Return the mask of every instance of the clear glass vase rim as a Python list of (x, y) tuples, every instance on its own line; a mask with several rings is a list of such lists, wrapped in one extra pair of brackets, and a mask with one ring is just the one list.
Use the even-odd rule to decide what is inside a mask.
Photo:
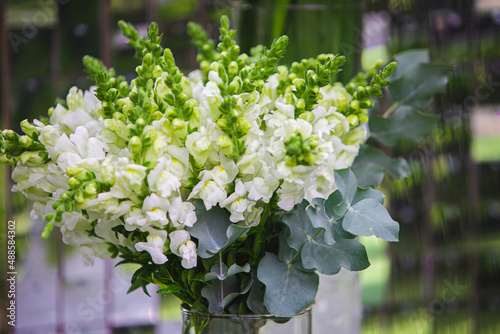
[[(273, 314), (244, 314), (240, 315), (236, 314), (221, 314), (219, 315), (215, 314), (189, 310), (181, 306), (181, 313), (188, 315), (192, 315), (204, 317), (208, 317), (218, 319), (238, 318), (251, 319), (255, 319), (266, 318), (270, 319), (275, 318), (289, 318), (287, 317), (280, 317)], [(296, 314), (296, 315), (290, 318), (299, 317), (311, 313), (312, 308), (308, 308)]]

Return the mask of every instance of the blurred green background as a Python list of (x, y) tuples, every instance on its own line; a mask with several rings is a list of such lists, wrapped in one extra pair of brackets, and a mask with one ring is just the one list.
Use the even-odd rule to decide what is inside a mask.
[[(401, 223), (400, 243), (390, 244), (371, 239), (365, 239), (372, 266), (360, 275), (364, 311), (362, 333), (500, 333), (500, 283), (500, 119), (500, 0), (449, 0), (445, 1), (419, 0), (314, 1), (298, 0), (154, 0), (144, 1), (122, 0), (8, 0), (3, 4), (7, 42), (2, 46), (2, 112), (2, 128), (7, 125), (16, 130), (20, 121), (39, 117), (74, 85), (84, 89), (91, 85), (82, 69), (81, 58), (88, 54), (102, 59), (128, 78), (135, 77), (134, 51), (125, 45), (115, 23), (120, 19), (130, 21), (144, 33), (150, 21), (157, 21), (163, 34), (163, 45), (171, 49), (178, 65), (185, 73), (196, 68), (195, 50), (190, 46), (185, 24), (192, 20), (205, 27), (214, 39), (218, 36), (218, 19), (223, 14), (229, 15), (238, 31), (238, 40), (244, 52), (257, 43), (268, 45), (281, 34), (288, 34), (292, 42), (284, 63), (323, 53), (342, 53), (349, 59), (337, 80), (348, 80), (359, 70), (380, 59), (388, 62), (394, 54), (407, 49), (428, 48), (432, 62), (453, 64), (455, 68), (446, 92), (437, 96), (428, 112), (440, 115), (441, 120), (435, 132), (419, 144), (403, 142), (393, 150), (392, 154), (405, 156), (410, 161), (412, 176), (400, 181), (387, 179), (382, 186), (393, 218)], [(0, 180), (2, 194), (0, 206), (2, 261), (5, 265), (5, 224), (8, 219), (16, 219), (18, 267), (28, 258), (39, 230), (30, 218), (26, 200), (18, 194), (8, 195), (5, 174)], [(71, 255), (75, 251), (64, 247), (54, 237), (46, 251), (47, 266), (55, 268), (61, 263), (61, 252)], [(167, 297), (161, 299), (160, 318), (166, 321), (177, 321), (179, 303)], [(135, 328), (135, 332), (148, 332), (152, 329), (147, 326)]]

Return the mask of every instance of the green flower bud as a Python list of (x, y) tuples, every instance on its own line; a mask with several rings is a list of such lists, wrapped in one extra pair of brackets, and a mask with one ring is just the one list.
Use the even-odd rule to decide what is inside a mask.
[(305, 90), (305, 80), (301, 78), (295, 78), (292, 82), (292, 84), (296, 86), (297, 91), (301, 91)]
[(361, 100), (360, 106), (361, 108), (366, 109), (372, 108), (374, 106), (374, 102), (370, 99), (368, 98), (366, 99), (362, 101)]
[(20, 125), (23, 132), (28, 136), (32, 138), (34, 137), (38, 137), (39, 135), (39, 131), (32, 125), (27, 121), (29, 120), (23, 120)]
[(76, 189), (80, 186), (81, 182), (81, 181), (74, 177), (70, 177), (68, 181), (68, 184), (71, 189)]
[(17, 142), (19, 138), (19, 135), (14, 132), (15, 131), (9, 130), (4, 130), (2, 133), (3, 137), (10, 141), (14, 141)]
[(210, 69), (211, 71), (215, 71), (218, 72), (219, 65), (220, 64), (216, 62), (212, 62), (210, 65)]
[(44, 160), (38, 153), (39, 152), (26, 151), (28, 152), (24, 152), (19, 156), (19, 160), (24, 164), (28, 164), (26, 163), (33, 164), (41, 164), (45, 161)]
[(295, 104), (298, 109), (301, 110), (305, 109), (305, 103), (304, 99), (301, 98), (297, 100), (296, 104)]
[(241, 115), (241, 112), (237, 109), (232, 109), (230, 113), (230, 118), (235, 121), (239, 119)]
[(308, 111), (306, 112), (304, 112), (299, 115), (299, 118), (305, 120), (310, 123), (312, 123), (314, 121), (315, 117), (313, 113)]
[(79, 204), (84, 203), (85, 200), (83, 191), (80, 189), (79, 189), (74, 193), (73, 198), (77, 204), (78, 202)]
[(113, 118), (121, 121), (124, 123), (128, 122), (127, 121), (124, 115), (122, 114), (124, 113), (116, 112), (114, 113), (113, 114)]
[(153, 55), (150, 53), (148, 53), (144, 55), (143, 60), (143, 64), (150, 65), (152, 65), (154, 62)]
[(142, 130), (146, 125), (146, 123), (144, 119), (142, 118), (138, 118), (135, 123), (138, 131), (141, 132), (142, 132)]
[(93, 183), (90, 183), (85, 187), (84, 192), (85, 196), (92, 197), (97, 195), (97, 186), (95, 182), (91, 182)]
[(236, 135), (239, 139), (240, 138), (247, 134), (250, 129), (251, 129), (251, 125), (249, 124), (248, 120), (242, 117), (238, 119), (236, 123)]
[(351, 109), (356, 110), (360, 109), (359, 108), (359, 102), (358, 100), (354, 100), (352, 101), (351, 101), (349, 105)]
[(352, 126), (357, 126), (359, 124), (359, 120), (357, 115), (352, 114), (346, 117), (349, 122)]
[(237, 63), (235, 61), (231, 61), (231, 62), (228, 67), (228, 71), (231, 76), (235, 76), (238, 72), (239, 68)]
[(75, 166), (68, 166), (70, 167), (66, 168), (66, 174), (71, 177), (73, 177), (78, 175), (83, 172), (83, 169), (80, 168)]
[(33, 141), (29, 136), (25, 135), (20, 137), (19, 142), (22, 147), (26, 148), (30, 147), (33, 143)]
[(233, 154), (234, 143), (230, 140), (230, 138), (224, 135), (222, 135), (217, 139), (216, 143), (221, 149), (225, 155), (230, 156)]
[(359, 121), (364, 123), (368, 123), (369, 119), (368, 115), (365, 113), (363, 113), (359, 115), (358, 116)]
[(228, 132), (230, 129), (230, 123), (229, 119), (227, 115), (223, 115), (216, 123), (223, 131)]
[(135, 153), (140, 153), (141, 147), (142, 149), (142, 144), (141, 139), (137, 136), (133, 136), (129, 141), (129, 146), (132, 152)]
[(63, 201), (65, 201), (69, 199), (69, 197), (68, 193), (64, 192), (66, 193), (61, 194), (60, 199)]

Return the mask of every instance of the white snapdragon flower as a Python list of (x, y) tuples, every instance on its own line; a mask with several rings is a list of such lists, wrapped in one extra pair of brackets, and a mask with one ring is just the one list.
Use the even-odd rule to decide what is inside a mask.
[(167, 212), (170, 206), (168, 199), (160, 197), (153, 193), (144, 199), (143, 207), (143, 211), (145, 212), (149, 222), (154, 223), (158, 223), (164, 227), (169, 222), (167, 216)]
[[(50, 118), (50, 124), (58, 124), (62, 126), (62, 130), (66, 133), (71, 133), (79, 126), (84, 125), (91, 133), (96, 133), (100, 127), (100, 123), (94, 119), (92, 113), (95, 108), (95, 101), (91, 101), (90, 97), (84, 98), (83, 92), (76, 87), (72, 87), (66, 99), (68, 108), (66, 108), (59, 104), (55, 107)], [(90, 113), (87, 109), (86, 102), (89, 102)]]
[(158, 162), (152, 171), (151, 170), (147, 177), (150, 190), (159, 192), (162, 197), (167, 197), (171, 196), (173, 192), (177, 192), (181, 186), (181, 179), (182, 175), (183, 174), (179, 175), (179, 170), (174, 168), (175, 164), (170, 156), (167, 157), (163, 156), (158, 159)]
[(61, 132), (58, 125), (46, 125), (41, 122), (40, 121), (35, 119), (34, 121), (35, 127), (40, 133), (40, 134), (38, 138), (43, 145), (47, 147), (48, 146), (55, 146), (57, 143), (61, 135)]
[(142, 209), (140, 208), (135, 207), (131, 207), (128, 213), (126, 213), (124, 217), (125, 219), (125, 227), (128, 231), (132, 231), (138, 228), (145, 226), (147, 219), (147, 218)]
[(114, 161), (115, 177), (115, 182), (111, 189), (111, 193), (117, 198), (126, 198), (128, 197), (132, 199), (136, 194), (140, 193), (143, 182), (146, 176), (147, 168), (141, 165), (130, 163), (128, 158), (121, 157)]
[(215, 125), (211, 120), (204, 126), (200, 126), (199, 131), (193, 132), (187, 136), (185, 144), (188, 151), (193, 157), (199, 166), (203, 166), (212, 155), (215, 156), (210, 160), (218, 160), (217, 154), (214, 150), (214, 141), (212, 137), (215, 136), (216, 138), (220, 137), (214, 133), (215, 129)]
[(212, 207), (225, 200), (227, 196), (226, 189), (222, 188), (213, 180), (212, 175), (209, 171), (204, 170), (200, 173), (201, 181), (194, 187), (189, 196), (188, 199), (189, 200), (193, 198), (199, 198), (203, 200), (206, 210), (210, 210)]
[(195, 211), (195, 206), (190, 202), (182, 202), (182, 197), (176, 197), (171, 200), (171, 202), (168, 214), (169, 214), (170, 221), (174, 227), (178, 227), (182, 225), (190, 227), (193, 226), (197, 219)]
[(171, 241), (170, 244), (170, 250), (175, 254), (183, 258), (181, 263), (184, 268), (189, 269), (195, 267), (197, 263), (196, 244), (190, 240), (190, 236), (188, 232), (184, 230), (178, 230), (170, 233), (169, 237)]
[(148, 230), (149, 234), (146, 242), (139, 242), (135, 244), (136, 250), (140, 252), (142, 251), (146, 251), (150, 254), (152, 259), (155, 264), (162, 264), (168, 261), (168, 260), (164, 253), (165, 248), (165, 244), (167, 237), (167, 231), (150, 228)]
[(267, 167), (267, 172), (264, 173), (263, 177), (254, 177), (250, 182), (245, 182), (245, 186), (248, 192), (248, 197), (252, 200), (257, 201), (263, 199), (264, 203), (268, 203), (273, 195), (275, 190), (279, 187), (279, 181), (269, 170)]
[(23, 191), (33, 187), (39, 188), (40, 189), (47, 193), (51, 193), (55, 192), (57, 188), (53, 185), (47, 181), (47, 177), (50, 173), (47, 165), (43, 166), (34, 167), (26, 166), (20, 163), (19, 163), (13, 168), (12, 175), (12, 180), (16, 183), (13, 187), (13, 191)]
[(95, 258), (109, 259), (111, 255), (108, 250), (109, 246), (106, 240), (101, 238), (89, 235), (88, 231), (91, 227), (90, 223), (81, 216), (76, 225), (71, 230), (66, 225), (61, 226), (62, 239), (65, 244), (79, 247), (79, 251), (86, 263), (92, 265)]
[(221, 206), (226, 208), (231, 212), (230, 219), (233, 222), (237, 222), (241, 221), (245, 219), (245, 213), (250, 212), (255, 204), (255, 202), (247, 199), (247, 191), (244, 184), (238, 179), (235, 184), (235, 191), (225, 200), (220, 203)]

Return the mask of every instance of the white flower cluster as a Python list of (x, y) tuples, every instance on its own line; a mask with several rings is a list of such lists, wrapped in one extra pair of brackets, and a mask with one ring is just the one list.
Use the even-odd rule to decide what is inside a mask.
[[(128, 119), (117, 117), (104, 119), (98, 112), (101, 104), (92, 90), (84, 92), (72, 87), (67, 98), (67, 108), (59, 104), (49, 112), (50, 122), (34, 121), (35, 129), (40, 133), (39, 140), (45, 147), (50, 157), (47, 163), (42, 163), (32, 154), (20, 159), (13, 171), (13, 179), (17, 184), (14, 188), (35, 202), (34, 215), (45, 216), (54, 211), (54, 202), (62, 200), (68, 190), (78, 188), (76, 204), (62, 213), (62, 219), (56, 223), (61, 229), (65, 243), (78, 246), (86, 259), (92, 262), (94, 257), (109, 257), (108, 243), (125, 247), (134, 252), (147, 251), (155, 264), (165, 263), (171, 255), (181, 257), (183, 268), (191, 268), (197, 265), (196, 244), (186, 229), (197, 222), (194, 201), (201, 200), (208, 211), (216, 205), (228, 210), (231, 222), (245, 226), (259, 221), (265, 208), (273, 199), (281, 209), (288, 211), (305, 198), (309, 200), (318, 197), (327, 198), (335, 189), (334, 170), (350, 166), (366, 138), (366, 131), (363, 124), (353, 129), (344, 115), (336, 111), (339, 100), (351, 100), (350, 96), (342, 86), (328, 86), (321, 88), (322, 99), (306, 117), (296, 118), (294, 105), (278, 94), (278, 73), (267, 80), (262, 93), (243, 93), (235, 96), (237, 104), (234, 108), (247, 130), (245, 135), (239, 139), (244, 145), (244, 155), (234, 155), (233, 139), (219, 127), (217, 121), (220, 117), (219, 107), (223, 99), (219, 86), (221, 79), (216, 71), (210, 71), (208, 83), (203, 83), (201, 72), (195, 71), (181, 81), (184, 89), (197, 104), (189, 121), (173, 121), (164, 116), (145, 125), (141, 135), (151, 138), (151, 144), (141, 152), (143, 165), (134, 158), (134, 143), (128, 130)], [(150, 93), (152, 97), (162, 97), (170, 92), (161, 76)], [(132, 101), (127, 98), (118, 100), (124, 111)], [(139, 232), (143, 237), (142, 242), (131, 236)]]

